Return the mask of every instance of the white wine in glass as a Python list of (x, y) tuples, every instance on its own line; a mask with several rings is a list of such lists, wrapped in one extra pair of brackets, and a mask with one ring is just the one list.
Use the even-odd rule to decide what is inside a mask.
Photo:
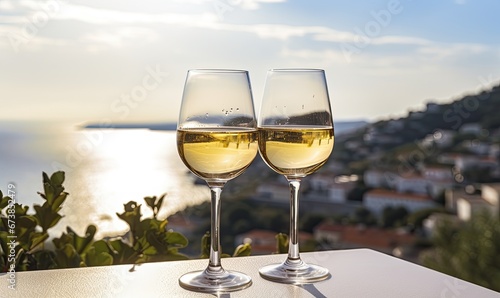
[(251, 285), (251, 278), (241, 272), (225, 270), (221, 264), (220, 231), (220, 196), (225, 183), (243, 173), (248, 167), (256, 156), (258, 149), (256, 122), (248, 72), (241, 70), (206, 69), (208, 70), (189, 70), (185, 84), (177, 130), (177, 147), (179, 155), (186, 166), (196, 175), (206, 181), (210, 189), (211, 195), (211, 241), (209, 263), (206, 269), (184, 274), (179, 279), (179, 283), (183, 288), (194, 291), (210, 293), (220, 293), (241, 290)]
[(324, 71), (319, 69), (275, 69), (268, 71), (258, 122), (259, 140), (259, 151), (266, 164), (276, 172), (285, 176), (290, 186), (290, 228), (288, 257), (283, 263), (267, 265), (259, 270), (261, 276), (269, 280), (284, 283), (301, 284), (324, 280), (330, 275), (327, 269), (317, 265), (307, 264), (301, 260), (299, 252), (298, 225), (298, 197), (301, 179), (313, 173), (326, 163), (334, 147), (334, 133), (332, 116), (326, 80)]

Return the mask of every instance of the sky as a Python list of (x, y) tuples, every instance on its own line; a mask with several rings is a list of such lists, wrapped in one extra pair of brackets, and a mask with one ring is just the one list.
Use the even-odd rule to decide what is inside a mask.
[(258, 112), (267, 70), (274, 68), (300, 67), (325, 69), (335, 121), (361, 119), (372, 121), (403, 116), (410, 110), (421, 110), (427, 102), (448, 102), (465, 94), (478, 92), (500, 83), (500, 18), (500, 0), (412, 0), (312, 1), (273, 0), (64, 0), (0, 0), (0, 120), (30, 121), (34, 120), (113, 123), (128, 122), (176, 122), (187, 70), (197, 68), (226, 68), (249, 70), (256, 110)]

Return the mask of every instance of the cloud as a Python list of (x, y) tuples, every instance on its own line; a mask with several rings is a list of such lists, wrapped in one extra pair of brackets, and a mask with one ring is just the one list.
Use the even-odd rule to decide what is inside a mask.
[(2, 16), (4, 23), (19, 24), (35, 18), (40, 18), (47, 17), (51, 20), (73, 20), (93, 24), (149, 24), (153, 23), (176, 24), (196, 24), (216, 21), (217, 17), (214, 12), (208, 12), (199, 14), (173, 13), (156, 13), (132, 12), (108, 9), (104, 9), (70, 3), (62, 0), (52, 0), (44, 2), (29, 0), (22, 0), (17, 2), (6, 0), (0, 0), (0, 8), (5, 7), (9, 9), (11, 14)]
[[(391, 35), (373, 37), (360, 49), (358, 45), (363, 38), (352, 31), (344, 31), (325, 26), (307, 26), (280, 24), (236, 24), (221, 21), (215, 10), (211, 9), (195, 13), (179, 13), (173, 12), (151, 13), (97, 8), (58, 0), (52, 0), (43, 3), (32, 0), (11, 1), (7, 0), (0, 0), (0, 6), (10, 10), (11, 14), (3, 16), (4, 25), (0, 24), (0, 33), (13, 32), (21, 33), (26, 24), (38, 14), (45, 13), (48, 17), (47, 22), (56, 21), (77, 21), (100, 26), (98, 30), (76, 38), (83, 43), (87, 42), (94, 46), (99, 45), (113, 47), (120, 47), (135, 39), (148, 42), (154, 42), (158, 40), (159, 33), (154, 31), (150, 25), (157, 24), (175, 25), (180, 27), (197, 28), (252, 34), (264, 39), (288, 40), (294, 38), (307, 38), (311, 40), (304, 49), (303, 55), (310, 49), (331, 44), (330, 47), (339, 47), (343, 45), (358, 47), (360, 55), (366, 47), (403, 45), (415, 47), (422, 54), (442, 58), (465, 52), (476, 53), (488, 50), (487, 46), (478, 44), (456, 43), (442, 43), (419, 37)], [(222, 3), (245, 9), (258, 9), (262, 4), (271, 3), (281, 3), (285, 0), (188, 0), (184, 3), (199, 4), (211, 4)], [(126, 26), (119, 30), (102, 25)], [(65, 44), (55, 38), (54, 44)], [(48, 44), (49, 37), (45, 37), (43, 44)], [(33, 39), (39, 38), (38, 34)]]
[(403, 45), (411, 45), (422, 46), (432, 44), (433, 42), (427, 39), (417, 37), (405, 36), (383, 36), (372, 39), (371, 43), (373, 44), (380, 45), (388, 45), (392, 44)]
[(154, 42), (160, 39), (159, 35), (156, 31), (149, 28), (139, 27), (122, 27), (112, 30), (105, 30), (101, 29), (90, 34), (86, 34), (79, 39), (79, 42), (86, 46), (87, 50), (91, 52), (98, 52), (109, 47), (114, 48), (118, 48), (135, 44), (137, 40), (140, 40), (141, 44)]
[(216, 16), (212, 13), (191, 14), (171, 13), (163, 13), (153, 14), (137, 12), (129, 12), (96, 8), (84, 6), (71, 5), (64, 8), (60, 13), (55, 16), (56, 19), (65, 20), (75, 20), (95, 24), (149, 24), (153, 23), (174, 24), (194, 25), (212, 22), (216, 20)]
[(190, 3), (191, 4), (211, 4), (215, 9), (230, 10), (235, 8), (239, 8), (247, 10), (256, 10), (261, 8), (262, 4), (277, 3), (283, 3), (287, 0), (176, 0), (184, 4)]
[(480, 44), (468, 43), (454, 43), (450, 44), (438, 43), (436, 42), (420, 48), (419, 47), (418, 52), (422, 54), (431, 55), (437, 57), (444, 57), (456, 55), (461, 54), (480, 54), (491, 50), (492, 49), (488, 46)]
[(288, 58), (298, 59), (300, 61), (306, 61), (313, 64), (328, 66), (346, 63), (343, 53), (339, 50), (335, 49), (315, 50), (309, 49), (305, 49), (293, 50), (288, 48), (284, 48), (281, 52), (281, 55)]
[(283, 3), (287, 1), (285, 0), (243, 0), (239, 1), (234, 1), (232, 2), (240, 3), (239, 5), (242, 9), (253, 10), (259, 9), (263, 3)]
[(15, 7), (12, 1), (4, 0), (0, 0), (0, 11), (5, 12), (13, 11), (15, 8)]

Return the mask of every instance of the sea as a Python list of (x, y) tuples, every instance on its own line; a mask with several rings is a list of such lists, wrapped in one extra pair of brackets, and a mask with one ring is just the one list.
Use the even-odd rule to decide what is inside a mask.
[[(142, 205), (141, 210), (144, 216), (151, 216), (152, 212), (145, 204), (144, 197), (166, 195), (159, 217), (166, 217), (189, 206), (196, 205), (209, 200), (210, 194), (206, 186), (196, 182), (196, 178), (185, 166), (177, 154), (175, 130), (148, 129), (146, 125), (124, 126), (118, 129), (84, 128), (77, 125), (42, 122), (22, 122), (0, 121), (0, 190), (6, 195), (9, 188), (17, 203), (29, 206), (29, 213), (34, 213), (33, 204), (41, 205), (44, 201), (38, 193), (43, 191), (42, 176), (43, 171), (49, 175), (60, 170), (65, 172), (64, 188), (69, 194), (61, 211), (63, 218), (51, 231), (51, 235), (59, 235), (69, 226), (79, 234), (83, 235), (87, 226), (92, 223), (98, 227), (96, 238), (119, 235), (125, 233), (129, 227), (115, 214), (123, 212), (123, 205), (130, 201), (134, 201)], [(335, 124), (335, 133), (339, 134), (366, 125), (365, 121), (344, 121)]]

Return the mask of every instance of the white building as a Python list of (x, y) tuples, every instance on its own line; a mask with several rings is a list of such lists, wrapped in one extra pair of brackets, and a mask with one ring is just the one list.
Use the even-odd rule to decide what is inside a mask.
[(357, 182), (359, 178), (357, 175), (344, 175), (333, 177), (333, 174), (317, 174), (313, 175), (309, 181), (309, 187), (313, 190), (317, 191), (326, 192), (326, 195), (329, 201), (337, 203), (343, 203), (347, 201), (347, 197), (350, 191), (355, 187)]
[(400, 138), (395, 136), (378, 133), (374, 132), (376, 133), (366, 133), (364, 136), (364, 141), (371, 144), (379, 144), (377, 145), (386, 144), (393, 144), (401, 142)]
[(451, 130), (437, 130), (433, 135), (434, 139), (434, 143), (440, 148), (448, 147), (448, 146), (452, 145), (456, 132)]
[(475, 188), (471, 186), (468, 186), (467, 189), (471, 188), (470, 189), (467, 193), (463, 187), (457, 188), (450, 188), (446, 190), (445, 195), (445, 208), (449, 211), (454, 212), (452, 213), (457, 213), (458, 206), (457, 206), (459, 198), (463, 198), (478, 199), (482, 198), (480, 194), (475, 193)]
[(290, 196), (290, 190), (289, 185), (283, 183), (277, 182), (268, 182), (260, 184), (257, 188), (256, 193), (256, 197), (268, 199), (271, 201), (286, 203), (289, 202)]
[(322, 168), (326, 171), (336, 173), (342, 172), (345, 168), (345, 165), (340, 162), (330, 159)]
[(494, 206), (498, 209), (500, 209), (500, 183), (492, 183), (490, 184), (484, 184), (481, 186), (482, 196), (487, 202)]
[(364, 182), (365, 185), (369, 187), (375, 188), (379, 188), (383, 186), (385, 182), (384, 171), (380, 170), (379, 170), (370, 169), (365, 171), (363, 176)]
[(488, 168), (492, 169), (497, 167), (498, 165), (496, 158), (487, 156), (485, 157), (481, 157), (476, 155), (468, 154), (446, 153), (438, 156), (438, 162), (442, 163), (456, 166), (459, 170), (465, 170), (474, 167)]
[(308, 180), (309, 180), (309, 185), (312, 190), (319, 191), (324, 191), (328, 189), (333, 184), (335, 180), (335, 176), (333, 174), (327, 173), (316, 173), (315, 175), (311, 175)]
[(498, 158), (496, 157), (500, 156), (500, 145), (496, 144), (494, 144), (490, 146), (488, 154), (491, 157)]
[(405, 192), (420, 194), (427, 194), (429, 191), (429, 184), (428, 180), (424, 177), (420, 175), (406, 175), (404, 176), (399, 176), (396, 182), (396, 191), (404, 193)]
[(463, 221), (469, 221), (475, 214), (486, 211), (497, 217), (500, 215), (500, 183), (493, 183), (491, 184), (485, 184), (481, 185), (481, 193), (477, 192), (473, 187), (469, 186), (466, 189), (470, 188), (470, 192), (463, 189), (451, 189), (446, 191), (446, 209), (457, 213), (458, 218)]
[(376, 189), (370, 191), (365, 194), (363, 201), (363, 205), (372, 212), (376, 214), (381, 214), (384, 209), (389, 206), (393, 207), (397, 207), (401, 206), (407, 209), (411, 213), (423, 209), (437, 207), (436, 203), (430, 197), (426, 195), (413, 194), (399, 193), (394, 191), (381, 189)]
[(331, 202), (340, 203), (346, 203), (349, 192), (356, 186), (357, 180), (352, 177), (349, 179), (341, 179), (345, 177), (341, 176), (336, 178), (334, 183), (331, 184), (328, 189), (328, 198)]
[(446, 180), (453, 179), (453, 175), (452, 168), (448, 166), (425, 166), (422, 170), (422, 174), (426, 179), (433, 180)]
[(479, 155), (488, 155), (490, 151), (490, 144), (483, 142), (480, 141), (476, 139), (474, 140), (466, 140), (461, 143), (461, 146), (466, 149), (470, 152)]
[(463, 154), (455, 153), (442, 153), (444, 154), (440, 154), (437, 158), (437, 161), (440, 163), (450, 165), (452, 166), (455, 165), (456, 161), (463, 156)]
[(394, 188), (400, 176), (393, 172), (389, 171), (385, 171), (377, 169), (365, 170), (363, 177), (364, 183), (367, 187), (376, 188)]
[(487, 201), (482, 198), (459, 197), (457, 201), (457, 214), (459, 219), (463, 221), (468, 221), (476, 214), (483, 212), (488, 212), (493, 215), (498, 216), (498, 207), (491, 204)]
[(468, 133), (478, 135), (481, 133), (482, 129), (482, 127), (480, 123), (466, 123), (468, 124), (464, 124), (459, 128), (459, 132), (462, 133)]
[(451, 179), (449, 180), (441, 180), (429, 181), (428, 189), (428, 193), (431, 197), (436, 198), (441, 195), (447, 190), (451, 188), (455, 185), (455, 181)]
[(498, 164), (496, 159), (491, 157), (486, 157), (470, 156), (464, 155), (464, 156), (457, 158), (456, 161), (455, 165), (458, 169), (462, 170), (466, 170), (472, 168), (485, 168), (492, 169), (497, 168)]
[(422, 145), (427, 147), (433, 145), (437, 146), (439, 148), (443, 148), (452, 145), (454, 136), (456, 135), (456, 131), (446, 130), (436, 130), (433, 134), (429, 134), (421, 141)]
[(422, 175), (427, 179), (428, 183), (427, 188), (428, 192), (432, 197), (436, 197), (440, 195), (447, 189), (452, 188), (455, 183), (454, 179), (454, 175), (451, 167), (447, 166), (441, 167), (440, 165), (439, 167), (425, 166), (422, 170)]

